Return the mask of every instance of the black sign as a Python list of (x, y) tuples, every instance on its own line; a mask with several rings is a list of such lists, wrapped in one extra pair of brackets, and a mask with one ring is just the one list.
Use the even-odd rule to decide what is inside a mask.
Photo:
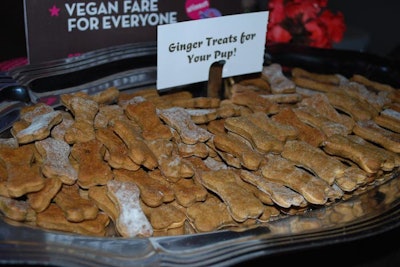
[(155, 42), (157, 37), (157, 25), (174, 23), (183, 21), (243, 13), (242, 0), (231, 0), (227, 1), (215, 0), (105, 0), (101, 1), (95, 0), (25, 0), (25, 10), (28, 57), (29, 63), (35, 63), (74, 56), (90, 51), (130, 43)]

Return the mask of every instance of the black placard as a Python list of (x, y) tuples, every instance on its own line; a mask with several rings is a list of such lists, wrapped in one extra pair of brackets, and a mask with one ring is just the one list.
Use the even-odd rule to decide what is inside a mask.
[(173, 23), (195, 19), (243, 13), (242, 0), (221, 1), (217, 0), (108, 0), (99, 1), (75, 0), (25, 0), (25, 22), (28, 56), (29, 64), (74, 56), (83, 53), (103, 48), (131, 43), (156, 42), (158, 25)]

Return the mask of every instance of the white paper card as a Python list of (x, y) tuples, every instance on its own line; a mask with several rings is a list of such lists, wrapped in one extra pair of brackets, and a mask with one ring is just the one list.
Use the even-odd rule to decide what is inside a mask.
[(247, 13), (220, 17), (196, 20), (158, 26), (157, 37), (157, 88), (162, 89), (194, 83), (207, 81), (210, 67), (213, 63), (223, 61), (224, 63), (222, 74), (223, 78), (251, 73), (261, 72), (263, 65), (268, 18), (269, 12), (266, 10), (261, 12)]

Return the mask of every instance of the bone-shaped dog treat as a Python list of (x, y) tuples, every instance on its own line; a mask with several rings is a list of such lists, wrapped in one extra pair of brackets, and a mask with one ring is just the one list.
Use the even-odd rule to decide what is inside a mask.
[(110, 166), (103, 160), (103, 156), (105, 152), (105, 148), (101, 142), (96, 139), (87, 142), (79, 143), (74, 144), (71, 150), (71, 154), (73, 158), (77, 161), (79, 165), (78, 174), (78, 181), (79, 185), (83, 188), (88, 188), (92, 186), (101, 185), (105, 185), (109, 180), (113, 179), (113, 175)]
[(20, 197), (27, 193), (34, 192), (38, 191), (44, 187), (45, 181), (41, 172), (39, 164), (32, 164), (34, 156), (34, 152), (35, 148), (33, 144), (27, 144), (29, 145), (20, 146), (17, 148), (3, 148), (0, 152), (0, 159), (4, 165), (6, 169), (7, 173), (7, 180), (5, 184), (8, 192), (9, 196), (14, 197)]
[(75, 122), (71, 114), (72, 113), (70, 113), (66, 111), (61, 111), (62, 115), (62, 121), (58, 124), (54, 126), (51, 130), (50, 136), (54, 138), (55, 139), (65, 141), (64, 137), (66, 132), (74, 123)]
[(71, 222), (66, 219), (63, 212), (60, 207), (53, 203), (46, 210), (42, 212), (37, 214), (36, 224), (40, 227), (51, 230), (63, 231), (71, 233), (75, 233), (84, 235), (97, 236), (105, 236), (106, 232), (106, 227), (109, 223), (110, 220), (108, 216), (100, 212), (95, 219), (91, 220), (85, 220), (81, 222)]
[(107, 187), (106, 185), (104, 186), (100, 186), (90, 187), (88, 191), (88, 198), (93, 201), (94, 204), (102, 211), (109, 216), (114, 223), (115, 223), (118, 216), (118, 209), (116, 205), (112, 201), (107, 194)]
[(188, 207), (195, 203), (196, 202), (200, 201), (204, 201), (207, 197), (208, 192), (203, 186), (198, 184), (191, 179), (182, 179), (175, 183), (171, 183), (171, 187), (174, 192), (175, 196), (177, 202), (184, 207)]
[(180, 98), (172, 99), (171, 101), (173, 106), (181, 107), (186, 108), (206, 108), (204, 109), (212, 108), (218, 108), (221, 100), (219, 98), (207, 97), (192, 97), (190, 98)]
[(50, 204), (52, 201), (54, 197), (58, 192), (62, 186), (62, 183), (60, 179), (54, 178), (47, 178), (46, 180), (45, 178), (45, 183), (44, 187), (40, 190), (36, 192), (28, 193), (27, 196), (28, 202), (33, 209), (37, 212), (41, 212), (47, 208)]
[(316, 94), (310, 97), (303, 98), (299, 105), (300, 106), (306, 106), (312, 108), (318, 112), (318, 113), (332, 121), (345, 125), (349, 132), (353, 129), (355, 122), (352, 118), (344, 114), (339, 113), (330, 103), (329, 100), (325, 94)]
[(91, 201), (87, 199), (81, 197), (79, 193), (79, 188), (76, 183), (73, 185), (63, 185), (60, 191), (54, 198), (55, 202), (62, 210), (66, 219), (71, 222), (81, 222), (85, 220), (91, 220), (96, 218), (98, 214), (98, 209), (96, 205)]
[(290, 79), (284, 75), (282, 69), (281, 65), (276, 63), (272, 63), (272, 64), (268, 66), (264, 66), (262, 70), (262, 78), (266, 80), (267, 80), (270, 85), (271, 90), (273, 94), (286, 93), (294, 93), (295, 91), (295, 83)]
[(138, 170), (141, 166), (132, 161), (132, 159), (128, 156), (129, 152), (128, 148), (119, 136), (116, 135), (112, 128), (101, 128), (96, 131), (96, 138), (101, 142), (102, 142), (107, 149), (107, 152), (105, 158), (111, 167), (118, 169), (122, 168), (129, 170)]
[(150, 237), (153, 233), (153, 229), (150, 223), (146, 217), (140, 205), (140, 190), (134, 183), (130, 182), (123, 182), (115, 180), (107, 182), (108, 195), (113, 202), (117, 205), (119, 212), (118, 216), (116, 220), (116, 226), (117, 230), (121, 236), (126, 237)]
[(380, 169), (384, 162), (384, 161), (377, 151), (369, 148), (366, 146), (359, 144), (344, 136), (338, 135), (333, 135), (324, 142), (323, 147), (324, 151), (331, 155), (342, 157), (350, 160), (357, 164), (364, 170), (369, 173), (377, 173)]
[(400, 112), (390, 108), (389, 108), (382, 110), (379, 115), (373, 118), (374, 121), (380, 126), (398, 133), (400, 133)]
[(136, 104), (131, 104), (126, 107), (125, 111), (127, 115), (130, 119), (135, 121), (140, 127), (142, 131), (142, 135), (144, 139), (149, 140), (160, 139), (158, 138), (164, 139), (168, 139), (168, 140), (172, 138), (172, 134), (168, 126), (162, 123), (160, 119), (157, 114), (156, 107), (152, 102), (148, 101), (144, 101)]
[(157, 207), (146, 207), (146, 205), (142, 205), (143, 212), (145, 213), (151, 224), (153, 228), (153, 231), (157, 231), (171, 229), (175, 228), (182, 227), (186, 219), (186, 215), (184, 211), (179, 208), (173, 203), (166, 203), (161, 205)]
[(350, 135), (346, 137), (351, 140), (351, 141), (367, 147), (373, 151), (377, 151), (373, 153), (373, 154), (380, 157), (382, 161), (382, 170), (387, 171), (391, 171), (396, 167), (400, 166), (400, 155), (392, 151), (388, 150), (387, 150), (368, 141), (357, 135)]
[(256, 125), (279, 140), (282, 141), (290, 140), (298, 138), (299, 132), (295, 127), (287, 124), (282, 124), (276, 121), (271, 119), (270, 117), (265, 114), (260, 112), (256, 112), (247, 116), (248, 119)]
[(147, 141), (147, 145), (157, 158), (158, 163), (158, 167), (166, 178), (173, 181), (177, 181), (183, 178), (189, 178), (193, 176), (194, 172), (190, 165), (186, 161), (186, 160), (179, 155), (176, 146), (172, 141), (164, 139), (158, 139), (151, 141)]
[(268, 180), (285, 185), (302, 195), (310, 203), (322, 205), (326, 203), (333, 191), (327, 182), (295, 166), (295, 163), (284, 158), (279, 155), (273, 155), (271, 154), (267, 156), (267, 160), (261, 169), (262, 175)]
[(299, 67), (294, 67), (291, 72), (293, 78), (294, 77), (301, 77), (320, 82), (335, 85), (339, 85), (341, 81), (340, 77), (336, 74), (326, 74), (311, 72)]
[(147, 145), (142, 137), (135, 127), (125, 121), (115, 121), (113, 126), (114, 130), (117, 134), (124, 142), (127, 146), (129, 151), (128, 155), (136, 164), (144, 166), (149, 169), (155, 169), (158, 165), (157, 159), (153, 153)]
[(326, 139), (326, 135), (321, 131), (306, 124), (299, 119), (296, 115), (292, 108), (284, 108), (277, 114), (272, 117), (272, 121), (273, 120), (282, 124), (290, 125), (298, 130), (299, 134), (298, 138), (301, 140), (306, 142), (316, 147), (320, 146), (325, 139)]
[(396, 133), (388, 130), (382, 127), (377, 124), (372, 120), (364, 120), (362, 121), (358, 121), (354, 127), (353, 131), (357, 135), (367, 140), (375, 143), (380, 145), (388, 150), (396, 153), (400, 153), (400, 133)]
[(31, 124), (26, 128), (16, 133), (14, 133), (16, 138), (20, 144), (26, 144), (37, 140), (41, 140), (49, 136), (52, 128), (53, 127), (62, 121), (62, 115), (60, 111), (51, 111), (51, 112), (40, 115), (33, 118)]
[(283, 142), (270, 135), (265, 131), (257, 126), (253, 123), (247, 118), (243, 116), (238, 117), (233, 117), (225, 119), (225, 128), (243, 137), (247, 140), (252, 143), (253, 147), (263, 152), (268, 152), (279, 153), (283, 148)]
[(159, 115), (162, 120), (171, 127), (175, 129), (181, 136), (183, 142), (187, 144), (194, 144), (198, 142), (205, 142), (213, 136), (206, 130), (196, 125), (192, 120), (189, 113), (183, 108), (179, 107), (175, 107), (171, 108), (160, 110)]
[(121, 169), (119, 170), (114, 170), (115, 180), (125, 182), (130, 182), (134, 183), (140, 189), (141, 193), (141, 198), (143, 202), (147, 205), (151, 207), (155, 207), (159, 206), (163, 203), (171, 202), (175, 199), (174, 192), (170, 187), (167, 181), (158, 180), (153, 178), (149, 176), (149, 174), (142, 169), (135, 171), (130, 171)]
[(218, 110), (214, 108), (215, 109), (209, 109), (211, 108), (206, 109), (202, 109), (198, 108), (200, 109), (185, 109), (190, 115), (190, 116), (192, 120), (195, 124), (204, 124), (214, 120), (218, 118)]
[(245, 86), (238, 84), (234, 84), (231, 89), (232, 95), (230, 99), (232, 103), (237, 105), (244, 106), (248, 108), (253, 112), (262, 112), (268, 114), (275, 114), (278, 110), (278, 104), (275, 103), (266, 98), (262, 97), (259, 93), (254, 91), (250, 89)]
[(347, 135), (352, 132), (344, 125), (330, 120), (322, 115), (318, 113), (318, 111), (310, 107), (303, 106), (298, 108), (293, 109), (294, 112), (299, 119), (305, 123), (320, 130), (327, 136), (335, 134)]
[(223, 227), (235, 225), (235, 221), (232, 219), (225, 203), (219, 200), (215, 197), (210, 197), (205, 200), (204, 204), (199, 202), (192, 205), (187, 209), (187, 215), (196, 230), (200, 232), (207, 232), (217, 230)]
[(281, 154), (284, 157), (294, 162), (297, 164), (306, 168), (331, 185), (336, 182), (341, 189), (345, 191), (351, 191), (355, 189), (358, 185), (357, 181), (351, 180), (353, 179), (347, 181), (343, 179), (344, 174), (349, 167), (337, 159), (327, 154), (319, 148), (314, 147), (303, 141), (294, 140), (286, 142), (283, 150)]
[(126, 120), (128, 119), (123, 108), (120, 106), (115, 104), (113, 105), (108, 105), (100, 106), (98, 111), (94, 119), (94, 128), (97, 129), (101, 128), (105, 128), (111, 125), (112, 125), (115, 120)]
[(70, 185), (76, 182), (78, 175), (76, 170), (70, 163), (69, 159), (71, 148), (65, 141), (59, 140), (50, 137), (43, 140), (35, 142), (35, 146), (44, 159), (42, 166), (42, 171), (45, 176), (49, 178), (57, 178), (61, 180), (64, 184), (68, 184)]
[(94, 124), (94, 120), (97, 113), (99, 109), (99, 104), (93, 100), (86, 98), (78, 96), (72, 96), (63, 103), (66, 107), (70, 109), (74, 117), (75, 122), (65, 133), (65, 139), (69, 144), (73, 144), (79, 142), (84, 142), (89, 141), (95, 139)]
[(240, 170), (240, 177), (245, 181), (257, 187), (260, 191), (267, 193), (271, 197), (272, 201), (281, 207), (288, 208), (292, 206), (305, 206), (305, 200), (303, 196), (296, 192), (286, 187), (281, 184), (272, 182), (267, 180), (262, 176), (246, 170)]
[(362, 101), (345, 93), (341, 91), (339, 92), (327, 92), (326, 95), (330, 102), (335, 108), (344, 112), (351, 116), (355, 121), (362, 120), (368, 120), (377, 115), (377, 111), (372, 111), (368, 107), (369, 105), (364, 101)]
[(256, 170), (258, 169), (263, 158), (260, 153), (256, 151), (250, 146), (245, 143), (241, 140), (232, 134), (226, 133), (219, 133), (214, 136), (213, 141), (216, 148), (225, 152), (229, 153), (238, 158), (243, 166), (251, 170)]
[(0, 196), (0, 210), (4, 216), (10, 219), (23, 222), (24, 221), (34, 221), (35, 219), (35, 212), (31, 207), (28, 202), (26, 202), (22, 200)]
[(242, 222), (250, 218), (256, 218), (261, 215), (264, 209), (264, 206), (259, 199), (258, 199), (248, 191), (238, 185), (236, 181), (238, 174), (233, 171), (228, 169), (229, 170), (207, 171), (201, 173), (201, 181), (205, 187), (219, 195), (227, 205), (233, 219), (239, 222)]

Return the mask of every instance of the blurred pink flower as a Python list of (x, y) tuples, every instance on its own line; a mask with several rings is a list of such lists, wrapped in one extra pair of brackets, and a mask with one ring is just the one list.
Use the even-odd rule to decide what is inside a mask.
[(341, 12), (333, 13), (327, 9), (328, 0), (270, 0), (268, 3), (268, 10), (270, 11), (268, 24), (267, 39), (267, 43), (289, 43), (298, 44), (322, 48), (331, 48), (334, 43), (340, 42), (343, 38), (346, 27), (343, 14)]

